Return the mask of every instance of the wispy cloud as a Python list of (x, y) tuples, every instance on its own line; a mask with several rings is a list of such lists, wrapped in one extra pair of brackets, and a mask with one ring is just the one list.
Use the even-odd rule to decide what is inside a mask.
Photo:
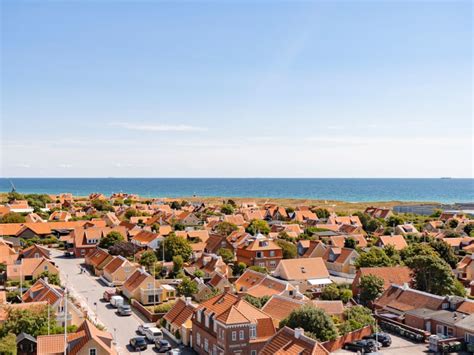
[(207, 131), (208, 129), (203, 127), (199, 127), (183, 124), (170, 125), (164, 124), (139, 123), (119, 122), (113, 122), (109, 125), (120, 127), (130, 130), (145, 131), (175, 131), (179, 132), (194, 131)]

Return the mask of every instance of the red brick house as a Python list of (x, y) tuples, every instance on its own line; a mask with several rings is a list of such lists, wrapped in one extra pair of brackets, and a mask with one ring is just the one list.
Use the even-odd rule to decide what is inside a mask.
[(192, 345), (194, 350), (199, 354), (204, 354), (227, 355), (231, 354), (250, 355), (257, 355), (266, 343), (275, 333), (275, 328), (272, 320), (269, 316), (237, 296), (229, 293), (223, 293), (209, 299), (199, 305), (192, 318)]
[(236, 251), (237, 261), (242, 262), (249, 266), (258, 266), (267, 268), (269, 270), (274, 270), (277, 266), (279, 262), (283, 257), (282, 250), (275, 242), (260, 234), (256, 236), (248, 238), (245, 242), (237, 247)]

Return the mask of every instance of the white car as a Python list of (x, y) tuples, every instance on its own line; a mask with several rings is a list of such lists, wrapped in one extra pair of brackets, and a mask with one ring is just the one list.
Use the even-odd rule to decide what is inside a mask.
[(151, 327), (145, 330), (145, 336), (150, 342), (155, 343), (157, 339), (158, 340), (162, 340), (163, 338), (163, 334), (161, 330), (159, 328), (155, 327)]
[(145, 335), (146, 330), (153, 327), (156, 327), (156, 324), (154, 323), (146, 323), (139, 325), (137, 331), (140, 335)]

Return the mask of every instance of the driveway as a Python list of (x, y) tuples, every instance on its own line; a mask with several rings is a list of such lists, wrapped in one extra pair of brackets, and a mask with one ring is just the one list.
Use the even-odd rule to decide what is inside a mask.
[[(130, 354), (128, 347), (129, 339), (137, 335), (136, 330), (140, 324), (148, 322), (135, 312), (131, 316), (125, 317), (118, 316), (115, 309), (111, 307), (109, 303), (102, 301), (102, 297), (104, 290), (109, 289), (99, 282), (97, 277), (92, 276), (87, 273), (80, 273), (80, 265), (84, 260), (80, 258), (64, 257), (62, 251), (55, 250), (51, 249), (51, 254), (60, 271), (60, 276), (62, 284), (68, 287), (70, 295), (76, 299), (88, 313), (90, 318), (105, 326), (107, 330), (112, 334), (116, 342), (117, 351), (121, 354)], [(157, 354), (156, 349), (150, 344), (147, 351), (142, 351), (141, 354)], [(191, 354), (195, 353), (191, 349), (182, 348), (183, 354)], [(168, 338), (174, 348), (178, 345)]]

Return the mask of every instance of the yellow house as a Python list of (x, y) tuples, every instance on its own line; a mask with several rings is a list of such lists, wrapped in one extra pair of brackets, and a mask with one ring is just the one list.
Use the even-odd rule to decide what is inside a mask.
[(69, 354), (88, 355), (116, 355), (117, 353), (113, 343), (113, 338), (110, 333), (97, 329), (92, 323), (87, 320), (85, 320), (75, 333), (68, 334), (66, 340), (63, 334), (47, 335), (37, 336), (37, 353), (43, 355), (60, 355), (65, 353), (65, 348), (67, 348), (66, 352)]
[(100, 277), (107, 283), (114, 286), (118, 286), (123, 285), (126, 280), (135, 272), (136, 268), (132, 263), (122, 256), (116, 256), (103, 268), (103, 275)]
[(454, 272), (458, 278), (463, 280), (472, 281), (474, 280), (474, 254), (473, 254), (465, 256), (458, 264)]
[(25, 281), (37, 279), (42, 273), (47, 272), (52, 275), (57, 275), (59, 272), (55, 265), (48, 259), (43, 257), (41, 258), (27, 258), (19, 260), (17, 263), (8, 265), (6, 271), (7, 275), (7, 279), (11, 281)]
[(355, 261), (359, 255), (354, 249), (344, 248), (330, 247), (322, 257), (328, 270), (330, 274), (343, 276), (346, 274), (355, 275), (356, 272)]
[(163, 285), (142, 268), (138, 268), (134, 272), (123, 284), (122, 291), (125, 296), (130, 299), (134, 299), (144, 305), (158, 304), (175, 298), (175, 289), (168, 285)]
[(183, 299), (184, 298), (179, 298), (171, 309), (165, 314), (163, 318), (164, 324), (163, 328), (165, 333), (166, 333), (178, 342), (182, 341), (181, 342), (185, 345), (189, 345), (190, 336), (192, 328), (192, 323), (191, 318), (197, 308), (197, 305), (193, 304), (190, 297)]
[(22, 297), (22, 301), (26, 303), (37, 302), (46, 302), (50, 305), (56, 316), (57, 323), (62, 326), (66, 323), (69, 325), (76, 325), (78, 326), (82, 324), (84, 320), (84, 315), (82, 311), (76, 307), (72, 301), (69, 298), (65, 297), (64, 291), (61, 287), (49, 284), (45, 279), (38, 279), (28, 290)]

